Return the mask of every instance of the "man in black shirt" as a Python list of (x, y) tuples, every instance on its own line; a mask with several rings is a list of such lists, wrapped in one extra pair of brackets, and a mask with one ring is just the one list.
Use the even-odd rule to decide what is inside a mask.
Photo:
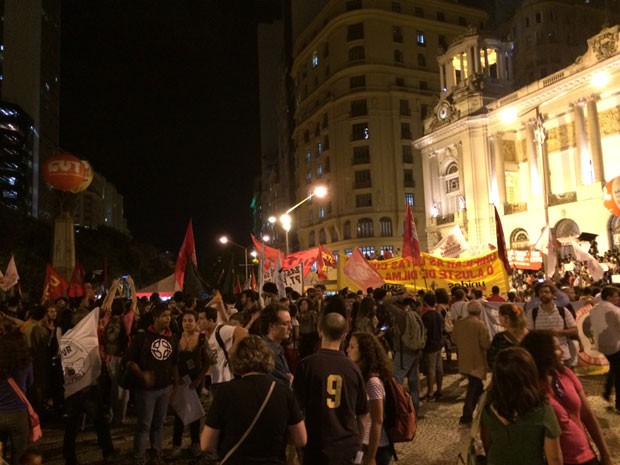
[(300, 406), (305, 413), (308, 441), (303, 454), (303, 465), (351, 465), (361, 447), (364, 432), (362, 417), (369, 412), (365, 382), (358, 367), (339, 350), (341, 342), (348, 332), (345, 318), (337, 313), (327, 313), (322, 316), (319, 326), (319, 331), (322, 338), (321, 347), (318, 352), (303, 359), (297, 369), (293, 383), (293, 389)]

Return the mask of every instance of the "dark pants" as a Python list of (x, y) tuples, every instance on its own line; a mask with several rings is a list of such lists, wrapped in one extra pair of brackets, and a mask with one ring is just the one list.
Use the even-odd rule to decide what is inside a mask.
[(483, 384), (481, 379), (471, 375), (467, 375), (468, 380), (468, 384), (466, 394), (465, 402), (463, 408), (463, 413), (461, 419), (462, 422), (471, 422), (473, 419), (473, 414), (478, 401), (483, 391)]
[(611, 395), (612, 389), (615, 389), (616, 396), (615, 405), (615, 409), (620, 409), (620, 351), (610, 355), (605, 355), (609, 362), (609, 370), (606, 381), (604, 393), (607, 397)]
[(67, 415), (63, 446), (63, 455), (67, 464), (72, 465), (76, 464), (77, 460), (75, 446), (78, 431), (82, 421), (83, 414), (86, 414), (93, 422), (97, 437), (99, 446), (102, 450), (104, 458), (112, 454), (114, 450), (109, 428), (101, 400), (101, 393), (97, 386), (92, 386), (82, 390), (66, 399), (65, 400), (65, 407)]

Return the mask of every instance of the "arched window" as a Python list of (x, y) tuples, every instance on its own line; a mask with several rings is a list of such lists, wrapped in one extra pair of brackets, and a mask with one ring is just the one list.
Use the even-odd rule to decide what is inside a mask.
[(363, 238), (374, 237), (373, 224), (372, 219), (368, 218), (363, 218), (358, 221), (357, 228), (357, 238)]
[(309, 247), (313, 247), (315, 244), (315, 233), (314, 231), (310, 231), (308, 239)]
[(351, 223), (350, 221), (346, 221), (344, 224), (344, 228), (343, 239), (346, 240), (351, 239)]
[(319, 232), (319, 243), (322, 244), (326, 244), (327, 240), (326, 239), (326, 233), (324, 228), (322, 228)]
[(365, 58), (365, 50), (363, 46), (356, 46), (349, 49), (348, 56), (349, 61), (357, 61), (364, 60)]
[(330, 233), (331, 237), (331, 242), (338, 242), (339, 240), (338, 232), (337, 231), (334, 225), (333, 227), (332, 225)]
[[(565, 238), (576, 237), (580, 236), (580, 229), (576, 222), (569, 218), (565, 218), (557, 222), (554, 229), (555, 231), (555, 238), (558, 240)], [(564, 245), (558, 249), (561, 257), (565, 257), (573, 254), (573, 249), (572, 245)]]
[(393, 235), (392, 230), (392, 220), (388, 217), (382, 217), (380, 220), (380, 235), (383, 237), (390, 237)]
[(448, 166), (445, 171), (444, 179), (445, 181), (445, 187), (446, 193), (450, 193), (459, 191), (460, 187), (459, 174), (459, 170), (458, 166), (456, 162), (451, 162)]
[(527, 250), (529, 247), (529, 241), (530, 243), (528, 232), (521, 228), (518, 228), (513, 231), (510, 236), (510, 248), (518, 250)]

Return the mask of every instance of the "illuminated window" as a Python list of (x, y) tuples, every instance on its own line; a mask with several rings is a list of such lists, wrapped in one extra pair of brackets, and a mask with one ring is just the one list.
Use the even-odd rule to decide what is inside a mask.
[(318, 52), (316, 51), (314, 51), (312, 57), (312, 68), (316, 68), (318, 66), (319, 62)]
[(350, 257), (352, 254), (352, 249), (350, 248), (345, 248), (344, 252), (347, 257)]
[(322, 154), (322, 145), (323, 144), (319, 143), (317, 145), (317, 157), (321, 156)]
[(323, 165), (321, 164), (320, 163), (317, 167), (317, 178), (321, 178), (323, 174)]
[(405, 193), (405, 204), (410, 206), (414, 206), (414, 194), (412, 193)]
[(361, 246), (360, 249), (361, 253), (366, 257), (373, 257), (373, 256), (375, 252), (375, 247), (373, 246)]
[(444, 179), (445, 179), (445, 185), (446, 193), (451, 193), (459, 191), (460, 189), (459, 172), (457, 164), (454, 162), (447, 167)]
[(312, 172), (309, 170), (308, 169), (306, 176), (306, 180), (307, 184), (310, 184), (312, 181)]
[[(497, 67), (497, 54), (496, 50), (492, 49), (480, 49), (480, 61), (483, 71), (483, 73), (493, 78), (498, 78)], [(485, 57), (485, 51), (486, 53), (486, 60)], [(488, 69), (486, 68), (488, 64)]]
[(455, 76), (455, 82), (459, 83), (464, 80), (468, 77), (467, 60), (467, 53), (464, 53), (457, 55), (452, 58), (452, 66), (454, 70)]
[[(325, 209), (324, 207), (320, 207), (319, 210), (319, 218), (325, 218)], [(324, 231), (325, 230), (322, 230), (323, 234), (325, 234)], [(321, 242), (325, 242), (324, 238)]]
[(351, 138), (353, 141), (358, 140), (368, 140), (369, 136), (368, 123), (360, 123), (352, 125), (352, 136)]
[(358, 221), (357, 228), (357, 238), (373, 237), (374, 235), (373, 227), (373, 223), (372, 219), (368, 218), (363, 218)]
[(420, 46), (424, 46), (426, 45), (425, 36), (423, 31), (418, 30), (416, 33), (416, 40), (418, 45)]

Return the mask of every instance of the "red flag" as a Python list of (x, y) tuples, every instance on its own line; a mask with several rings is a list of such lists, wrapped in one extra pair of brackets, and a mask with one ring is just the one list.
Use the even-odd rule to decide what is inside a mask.
[(83, 284), (85, 275), (85, 271), (83, 267), (80, 263), (76, 261), (73, 271), (68, 293), (69, 297), (82, 297), (84, 293), (83, 288)]
[(416, 226), (412, 214), (411, 209), (409, 204), (407, 204), (406, 211), (406, 215), (404, 232), (402, 250), (402, 257), (412, 259), (414, 263), (421, 263), (420, 245)]
[(52, 302), (58, 298), (64, 296), (69, 288), (69, 284), (67, 280), (50, 265), (47, 265), (43, 294), (41, 302), (42, 304), (46, 302)]
[(495, 218), (496, 229), (498, 256), (504, 265), (506, 272), (510, 274), (511, 269), (507, 255), (507, 251), (503, 229), (500, 217), (496, 206), (494, 206)]
[(319, 244), (319, 249), (321, 253), (323, 261), (324, 261), (325, 265), (330, 267), (335, 268), (337, 267), (337, 263), (335, 258), (331, 251), (325, 247), (323, 245)]
[(238, 295), (242, 293), (242, 287), (241, 289), (240, 279), (238, 275), (236, 278), (236, 280), (233, 293)]
[(190, 219), (183, 242), (179, 251), (174, 273), (175, 278), (178, 284), (180, 289), (183, 289), (185, 274), (188, 258), (192, 260), (193, 264), (197, 267), (197, 262), (195, 244), (192, 224), (192, 220)]
[(343, 269), (345, 276), (352, 281), (362, 289), (373, 288), (377, 288), (383, 286), (385, 282), (379, 273), (369, 264), (360, 251), (359, 248), (355, 248), (348, 262)]
[(283, 254), (279, 250), (269, 246), (262, 242), (258, 240), (251, 234), (251, 238), (258, 254), (260, 256), (263, 263), (263, 270), (268, 270), (276, 266), (279, 254), (283, 263), (284, 263), (284, 258)]

